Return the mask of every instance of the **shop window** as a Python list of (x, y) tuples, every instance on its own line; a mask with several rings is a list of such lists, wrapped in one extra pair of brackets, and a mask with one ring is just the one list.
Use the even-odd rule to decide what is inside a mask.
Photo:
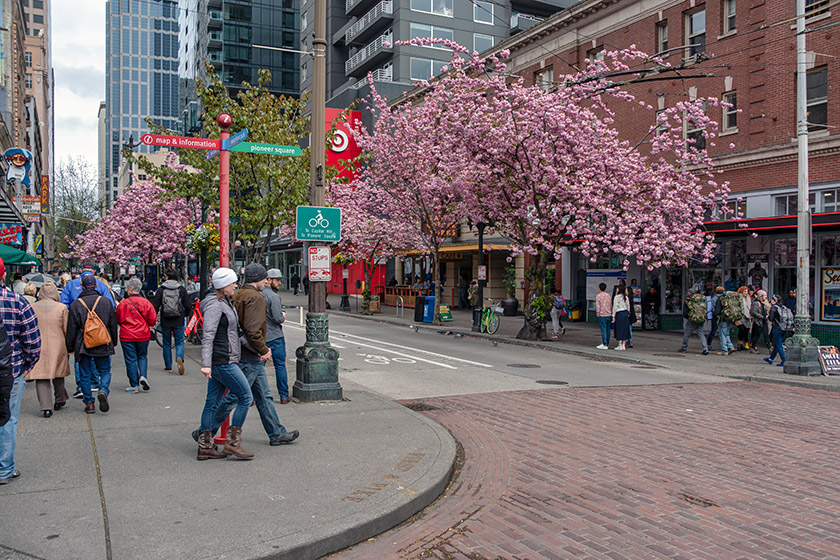
[(821, 247), (821, 265), (825, 267), (840, 267), (840, 236), (826, 236), (822, 238)]
[(685, 15), (686, 25), (686, 45), (689, 45), (686, 51), (686, 58), (696, 60), (701, 54), (705, 53), (706, 47), (706, 11), (703, 9)]
[(737, 95), (734, 91), (732, 92), (724, 93), (722, 97), (724, 102), (730, 106), (723, 106), (722, 109), (723, 114), (722, 123), (722, 133), (728, 133), (737, 132)]
[(723, 0), (723, 12), (722, 16), (723, 22), (723, 34), (735, 33), (736, 29), (736, 0)]
[(662, 53), (661, 56), (663, 58), (667, 57), (669, 53), (665, 53), (668, 49), (668, 27), (667, 20), (656, 23), (657, 53)]
[(665, 286), (665, 304), (664, 313), (682, 313), (683, 299), (682, 285), (683, 269), (670, 269), (666, 271)]

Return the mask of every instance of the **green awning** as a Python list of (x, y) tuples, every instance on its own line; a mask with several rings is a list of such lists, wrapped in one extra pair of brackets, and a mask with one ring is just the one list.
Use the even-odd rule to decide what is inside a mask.
[(36, 266), (40, 265), (40, 261), (35, 257), (25, 252), (6, 245), (0, 244), (0, 258), (2, 258), (5, 265)]

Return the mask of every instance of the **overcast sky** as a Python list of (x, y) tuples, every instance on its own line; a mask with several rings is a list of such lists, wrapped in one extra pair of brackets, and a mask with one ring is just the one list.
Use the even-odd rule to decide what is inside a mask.
[(97, 114), (100, 101), (104, 101), (105, 51), (105, 0), (51, 0), (52, 45), (52, 61), (55, 73), (55, 164), (69, 156), (83, 156), (95, 167), (98, 161), (97, 132)]

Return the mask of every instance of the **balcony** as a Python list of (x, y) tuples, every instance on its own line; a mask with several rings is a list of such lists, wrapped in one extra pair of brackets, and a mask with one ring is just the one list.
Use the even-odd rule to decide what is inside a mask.
[(520, 13), (512, 13), (510, 21), (510, 27), (511, 35), (525, 30), (544, 20), (544, 18)]
[(358, 44), (363, 43), (389, 25), (393, 20), (393, 5), (392, 0), (383, 0), (351, 26), (346, 32), (344, 39), (346, 44)]
[(353, 16), (359, 16), (363, 14), (375, 4), (376, 0), (345, 0), (345, 13), (348, 17)]
[(218, 10), (210, 10), (208, 13), (209, 18), (208, 23), (208, 28), (220, 29), (222, 27), (223, 19), (223, 13)]
[(216, 51), (214, 52), (210, 52), (208, 56), (209, 60), (212, 64), (219, 64), (223, 62), (223, 56), (221, 51)]
[[(384, 67), (371, 72), (371, 76), (375, 82), (393, 82), (393, 68), (391, 64), (389, 64)], [(355, 83), (353, 87), (355, 89), (360, 89), (368, 84), (368, 79), (366, 75), (365, 77)]]
[[(393, 52), (393, 47), (389, 45), (393, 42), (393, 37), (390, 32), (380, 36), (354, 55), (345, 64), (345, 76), (361, 77), (365, 73), (373, 66), (392, 56)], [(384, 46), (387, 42), (389, 46)]]
[(210, 31), (208, 35), (209, 39), (208, 40), (208, 44), (211, 48), (214, 47), (220, 47), (222, 43), (223, 39), (223, 31)]

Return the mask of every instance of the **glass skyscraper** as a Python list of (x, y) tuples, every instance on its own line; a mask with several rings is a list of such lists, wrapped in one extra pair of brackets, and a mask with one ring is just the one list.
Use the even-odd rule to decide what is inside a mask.
[[(118, 194), (118, 175), (122, 156), (121, 152), (131, 137), (137, 145), (142, 135), (148, 131), (144, 119), (149, 118), (170, 129), (176, 129), (179, 115), (178, 92), (178, 69), (179, 13), (178, 0), (106, 0), (106, 101), (105, 132), (109, 149), (105, 150), (107, 180), (106, 203), (109, 207)], [(150, 153), (150, 147), (141, 145), (135, 151)]]

